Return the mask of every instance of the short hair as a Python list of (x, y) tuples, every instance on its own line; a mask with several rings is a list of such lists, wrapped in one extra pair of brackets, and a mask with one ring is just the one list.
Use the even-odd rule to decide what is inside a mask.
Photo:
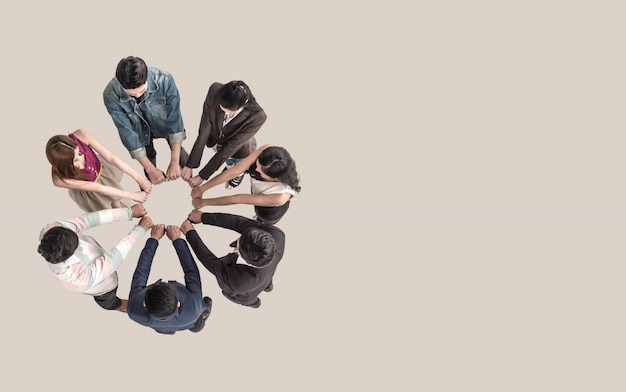
[(273, 236), (263, 229), (256, 227), (249, 227), (242, 232), (239, 241), (239, 253), (244, 260), (255, 267), (262, 268), (268, 265), (274, 257), (275, 251), (275, 241)]
[(121, 59), (118, 64), (116, 70), (116, 78), (120, 83), (124, 89), (134, 89), (142, 85), (146, 82), (148, 75), (148, 69), (144, 60), (138, 57), (128, 56), (128, 57)]
[(249, 87), (244, 81), (236, 80), (228, 83), (222, 86), (218, 93), (220, 105), (227, 109), (235, 111), (244, 106), (249, 110), (253, 112), (261, 111), (262, 109), (258, 104)]
[(178, 295), (175, 287), (167, 282), (164, 282), (159, 280), (147, 288), (144, 299), (144, 303), (148, 313), (152, 316), (158, 318), (166, 318), (172, 315), (176, 310), (178, 306)]
[(38, 253), (42, 255), (48, 263), (56, 264), (64, 261), (73, 255), (78, 246), (78, 235), (73, 231), (64, 227), (56, 226), (47, 231), (43, 236), (38, 247)]

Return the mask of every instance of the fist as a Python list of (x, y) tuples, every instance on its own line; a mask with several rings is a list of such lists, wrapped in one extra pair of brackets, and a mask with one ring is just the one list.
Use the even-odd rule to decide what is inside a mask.
[(198, 210), (194, 210), (190, 212), (187, 219), (191, 222), (194, 223), (201, 223), (202, 221), (202, 211)]
[(131, 208), (132, 213), (132, 217), (137, 218), (142, 217), (147, 214), (147, 212), (143, 204), (139, 203), (134, 205)]
[(165, 225), (163, 224), (157, 224), (152, 226), (151, 235), (151, 237), (156, 239), (159, 240), (164, 236), (165, 232)]
[(153, 223), (151, 219), (147, 214), (140, 218), (139, 225), (148, 230), (153, 226)]
[(186, 220), (182, 223), (181, 228), (182, 232), (186, 235), (188, 231), (193, 230), (194, 230), (194, 226), (192, 224), (189, 220)]
[(173, 241), (179, 238), (180, 238), (181, 232), (180, 228), (178, 226), (172, 225), (168, 225), (166, 229), (168, 238)]

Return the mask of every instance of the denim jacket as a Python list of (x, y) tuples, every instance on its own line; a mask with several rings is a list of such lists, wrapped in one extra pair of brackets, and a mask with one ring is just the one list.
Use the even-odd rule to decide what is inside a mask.
[(153, 67), (149, 67), (147, 80), (148, 86), (143, 100), (139, 105), (134, 97), (129, 96), (116, 78), (112, 79), (106, 87), (103, 93), (104, 104), (118, 130), (121, 141), (134, 159), (146, 157), (145, 146), (149, 145), (151, 132), (154, 138), (167, 138), (170, 144), (178, 144), (185, 140), (186, 136), (180, 109), (180, 97), (173, 76), (167, 72)]

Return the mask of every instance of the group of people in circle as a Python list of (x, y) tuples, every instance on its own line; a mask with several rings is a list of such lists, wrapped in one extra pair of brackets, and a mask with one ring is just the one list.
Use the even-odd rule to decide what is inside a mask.
[[(172, 75), (166, 71), (148, 66), (142, 58), (129, 56), (119, 60), (114, 77), (103, 91), (104, 104), (118, 131), (122, 144), (144, 169), (142, 174), (107, 149), (90, 131), (81, 128), (70, 134), (51, 136), (46, 145), (46, 156), (51, 165), (52, 182), (55, 186), (68, 189), (69, 196), (84, 212), (80, 215), (47, 224), (40, 232), (38, 251), (45, 259), (54, 275), (64, 287), (93, 297), (96, 303), (104, 309), (125, 312), (131, 319), (160, 333), (171, 334), (183, 330), (198, 332), (203, 329), (212, 307), (212, 298), (203, 295), (200, 273), (192, 254), (213, 274), (223, 295), (231, 301), (244, 306), (258, 308), (261, 304), (259, 293), (273, 291), (273, 276), (284, 252), (286, 235), (277, 225), (289, 208), (290, 201), (301, 189), (295, 161), (284, 147), (267, 144), (257, 148), (255, 136), (268, 118), (245, 82), (212, 83), (205, 99), (197, 137), (189, 154), (182, 145), (186, 135), (180, 108), (180, 95)], [(143, 204), (159, 184), (179, 178), (190, 185), (193, 209), (180, 225), (157, 224), (152, 221)], [(151, 267), (160, 241), (165, 235), (171, 240), (184, 273), (184, 283), (158, 280), (148, 285)], [(239, 237), (229, 244), (234, 250), (221, 257), (216, 256), (203, 241), (194, 227), (198, 224), (217, 226), (237, 232)], [(140, 220), (112, 249), (104, 249), (95, 239), (83, 232), (93, 227), (136, 218)], [(149, 231), (149, 236), (141, 253), (131, 281), (128, 299), (118, 297), (118, 269), (135, 244)], [(255, 206), (253, 218), (226, 213), (200, 211), (205, 206), (244, 204)], [(217, 197), (203, 197), (208, 190), (221, 184), (230, 190), (241, 185), (245, 174), (249, 175), (251, 192)], [(171, 153), (165, 171), (158, 168), (154, 139), (166, 139)], [(121, 184), (124, 173), (137, 183), (138, 190), (125, 190)], [(212, 149), (213, 155), (204, 166), (194, 174), (201, 162), (205, 149)], [(135, 203), (128, 207), (123, 200), (130, 200)]]

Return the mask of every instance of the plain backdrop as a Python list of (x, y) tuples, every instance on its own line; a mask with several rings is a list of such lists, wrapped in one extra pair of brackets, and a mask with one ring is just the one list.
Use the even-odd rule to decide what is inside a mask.
[[(40, 1), (4, 2), (0, 7), (1, 98), (2, 249), (0, 389), (8, 391), (53, 389), (72, 391), (149, 390), (308, 391), (331, 390), (448, 391), (623, 391), (626, 387), (625, 188), (625, 8), (619, 1), (517, 1), (357, 1), (121, 2)], [(287, 250), (274, 280), (275, 291), (262, 294), (262, 307), (251, 310), (224, 299), (212, 275), (200, 265), (204, 294), (213, 298), (213, 310), (202, 333), (181, 332), (167, 337), (134, 323), (123, 313), (102, 311), (89, 297), (61, 288), (36, 250), (40, 229), (47, 223), (82, 213), (63, 189), (53, 187), (44, 150), (48, 137), (84, 128), (137, 170), (141, 169), (124, 148), (102, 101), (102, 91), (112, 77), (118, 60), (132, 54), (175, 75), (187, 137), (182, 146), (190, 150), (197, 135), (203, 100), (211, 83), (245, 80), (269, 118), (257, 135), (258, 142), (285, 146), (297, 162), (302, 188), (279, 227), (287, 233)], [(181, 180), (157, 185), (145, 205), (155, 223), (180, 224), (192, 208), (188, 185)], [(164, 237), (158, 249), (150, 279), (183, 279), (170, 241)], [(198, 225), (199, 234), (218, 255), (226, 254), (237, 233)], [(94, 228), (88, 233), (110, 248), (137, 220)], [(145, 236), (120, 267), (120, 296), (125, 298)], [(204, 209), (253, 216), (252, 206), (228, 206)], [(217, 187), (208, 196), (250, 191), (248, 178), (236, 191)], [(162, 168), (168, 152), (164, 141), (156, 141)], [(124, 186), (135, 189), (133, 181), (125, 177)], [(206, 150), (203, 164), (213, 155)]]

